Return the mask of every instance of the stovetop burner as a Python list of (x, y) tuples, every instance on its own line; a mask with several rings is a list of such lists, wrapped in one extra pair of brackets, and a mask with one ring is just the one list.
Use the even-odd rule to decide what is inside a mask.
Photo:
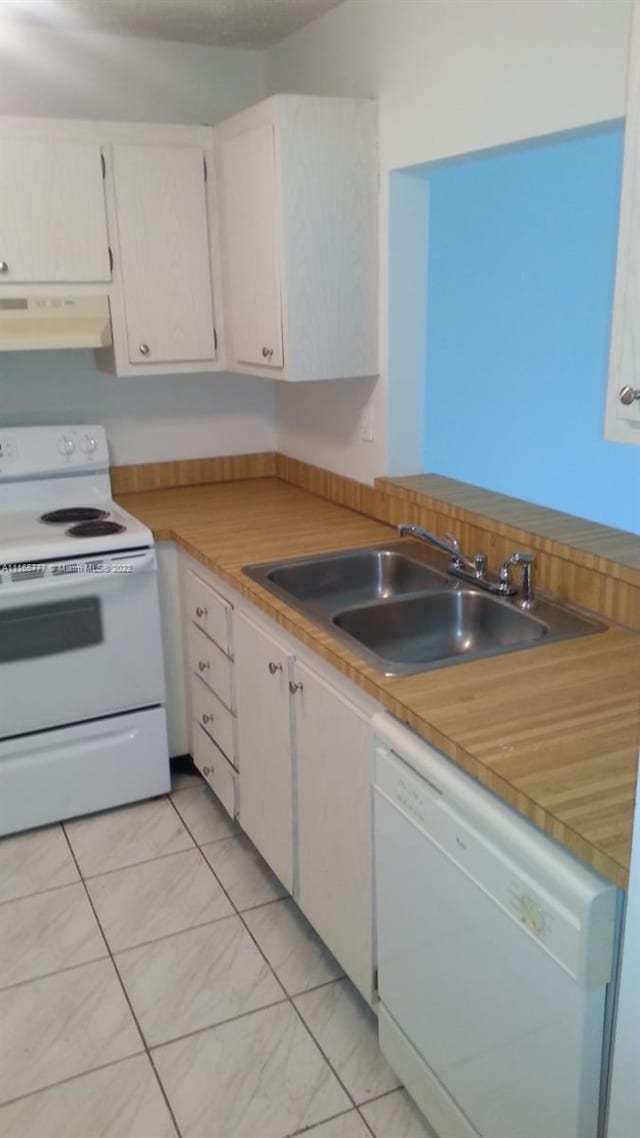
[(49, 524), (64, 524), (90, 522), (108, 517), (108, 512), (104, 510), (96, 508), (80, 507), (70, 507), (68, 508), (58, 509), (44, 514), (40, 517), (39, 521)]
[(78, 537), (97, 537), (120, 533), (124, 532), (126, 527), (114, 521), (108, 520), (89, 520), (71, 526), (66, 532), (69, 536)]

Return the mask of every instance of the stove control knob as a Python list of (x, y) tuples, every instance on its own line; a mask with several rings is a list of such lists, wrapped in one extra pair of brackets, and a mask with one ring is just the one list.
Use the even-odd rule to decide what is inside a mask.
[(75, 442), (68, 436), (64, 435), (59, 438), (57, 445), (58, 452), (64, 457), (68, 457), (72, 455), (75, 449)]
[(95, 452), (97, 445), (95, 438), (87, 434), (85, 434), (80, 437), (79, 443), (79, 447), (82, 452), (87, 455), (93, 454)]

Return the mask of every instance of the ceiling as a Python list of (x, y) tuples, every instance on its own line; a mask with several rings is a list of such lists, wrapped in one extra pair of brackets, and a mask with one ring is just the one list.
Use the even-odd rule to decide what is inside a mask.
[(21, 21), (82, 30), (111, 32), (116, 34), (245, 48), (263, 49), (275, 43), (337, 5), (342, 0), (0, 0), (2, 15)]

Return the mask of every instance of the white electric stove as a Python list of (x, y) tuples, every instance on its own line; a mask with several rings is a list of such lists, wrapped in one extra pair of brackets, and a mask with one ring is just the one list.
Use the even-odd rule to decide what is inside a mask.
[(156, 555), (151, 531), (112, 501), (106, 435), (101, 426), (0, 428), (0, 835), (166, 792), (170, 788)]

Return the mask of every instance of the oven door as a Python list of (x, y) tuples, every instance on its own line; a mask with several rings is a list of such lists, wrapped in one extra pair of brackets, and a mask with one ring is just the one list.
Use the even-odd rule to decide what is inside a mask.
[(19, 566), (3, 573), (0, 588), (0, 739), (53, 727), (77, 723), (115, 713), (157, 705), (165, 700), (155, 551), (145, 550), (103, 557), (83, 558), (40, 565)]

